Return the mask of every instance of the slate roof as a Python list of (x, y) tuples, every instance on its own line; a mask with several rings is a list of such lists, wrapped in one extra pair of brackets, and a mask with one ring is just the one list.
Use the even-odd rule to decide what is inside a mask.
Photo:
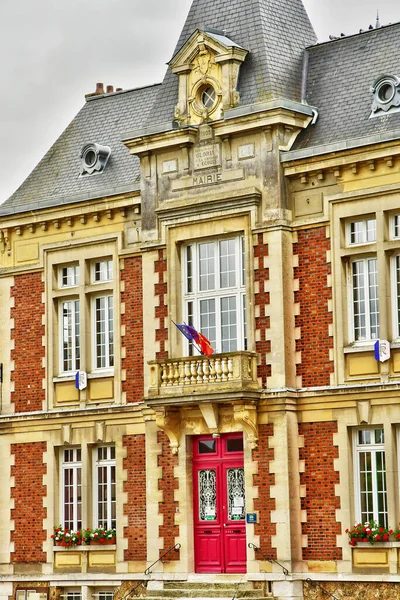
[[(301, 0), (194, 0), (174, 53), (176, 54), (196, 29), (207, 32), (208, 28), (225, 32), (226, 36), (247, 50), (249, 54), (241, 68), (238, 88), (241, 96), (239, 105), (245, 105), (277, 98), (300, 101), (301, 91), (303, 52), (306, 47), (316, 42), (316, 36)], [(159, 91), (157, 99), (147, 121), (147, 125), (159, 123), (172, 122), (178, 95), (178, 78), (168, 70)]]
[[(121, 132), (128, 129), (136, 129), (142, 126), (155, 99), (158, 84), (112, 94), (90, 97), (81, 110), (20, 187), (0, 208), (0, 215), (8, 214), (82, 200), (88, 198), (110, 194), (138, 185), (139, 169), (139, 159), (130, 155), (128, 150), (120, 141)], [(111, 156), (105, 170), (102, 174), (80, 177), (80, 151), (85, 144), (94, 142), (111, 147)]]
[(309, 56), (306, 99), (309, 104), (317, 108), (320, 117), (314, 126), (309, 126), (296, 140), (293, 150), (308, 148), (320, 145), (325, 145), (356, 138), (370, 137), (400, 129), (400, 113), (386, 114), (379, 117), (370, 118), (372, 102), (371, 86), (380, 75), (389, 74), (400, 76), (399, 50), (400, 46), (400, 22), (377, 29), (314, 46), (308, 49)]

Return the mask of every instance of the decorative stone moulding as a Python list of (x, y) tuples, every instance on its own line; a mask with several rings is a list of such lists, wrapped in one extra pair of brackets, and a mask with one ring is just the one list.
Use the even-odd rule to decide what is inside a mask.
[(395, 570), (400, 570), (400, 542), (391, 542), (379, 543), (372, 545), (368, 543), (359, 543), (356, 546), (352, 548), (352, 564), (354, 568), (363, 569), (372, 569), (377, 570), (384, 569), (392, 571)]

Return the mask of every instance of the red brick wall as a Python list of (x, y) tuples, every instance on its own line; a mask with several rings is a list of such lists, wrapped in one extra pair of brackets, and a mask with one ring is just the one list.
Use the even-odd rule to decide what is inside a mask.
[[(179, 534), (179, 526), (175, 524), (175, 517), (176, 511), (179, 507), (179, 502), (174, 500), (174, 490), (179, 488), (179, 481), (174, 475), (174, 469), (178, 464), (178, 456), (172, 454), (168, 438), (164, 432), (159, 431), (157, 434), (158, 438), (158, 443), (162, 444), (162, 452), (158, 457), (158, 466), (162, 468), (162, 476), (158, 483), (158, 489), (163, 492), (163, 500), (159, 505), (159, 513), (163, 515), (163, 525), (159, 527), (159, 536), (164, 538), (163, 548), (160, 552), (161, 555), (176, 544), (176, 538)], [(179, 550), (168, 553), (167, 560), (179, 560)]]
[(126, 372), (126, 380), (122, 382), (122, 389), (126, 394), (126, 399), (127, 403), (133, 403), (141, 401), (144, 395), (144, 389), (143, 372), (144, 368), (143, 355), (143, 297), (142, 274), (142, 257), (133, 257), (124, 259), (124, 268), (121, 272), (121, 279), (124, 283), (124, 291), (121, 295), (121, 302), (125, 303), (125, 312), (121, 317), (121, 324), (125, 326), (125, 335), (122, 339), (122, 344), (125, 349), (125, 358), (122, 359), (122, 367)]
[(11, 475), (14, 479), (14, 485), (11, 489), (11, 497), (14, 501), (14, 507), (11, 511), (11, 518), (14, 522), (14, 529), (11, 533), (11, 540), (14, 544), (14, 550), (11, 554), (11, 563), (41, 563), (46, 562), (46, 556), (42, 549), (42, 544), (47, 538), (46, 532), (43, 528), (43, 520), (46, 516), (46, 510), (43, 506), (43, 499), (46, 495), (46, 488), (43, 484), (43, 477), (46, 473), (46, 465), (43, 460), (43, 455), (47, 447), (46, 441), (37, 443), (11, 444), (11, 453), (14, 457), (14, 464), (11, 468)]
[(307, 522), (302, 524), (302, 533), (308, 537), (308, 547), (303, 549), (303, 560), (342, 560), (342, 551), (337, 546), (336, 535), (341, 533), (341, 526), (336, 521), (336, 509), (340, 509), (340, 499), (335, 494), (335, 484), (339, 483), (339, 473), (334, 470), (334, 461), (338, 456), (338, 449), (333, 443), (333, 434), (337, 432), (337, 422), (321, 422), (317, 423), (304, 423), (299, 425), (299, 432), (304, 438), (304, 447), (300, 449), (300, 460), (305, 460), (305, 470), (300, 475), (300, 484), (306, 486), (306, 496), (301, 499), (301, 508), (307, 512)]
[(124, 513), (128, 518), (128, 526), (124, 528), (124, 538), (128, 540), (128, 548), (124, 552), (124, 560), (146, 560), (147, 553), (146, 522), (146, 476), (145, 435), (123, 436), (123, 444), (127, 451), (127, 455), (123, 462), (123, 467), (127, 472), (127, 481), (124, 482), (124, 492), (127, 493), (127, 502), (124, 506)]
[(327, 287), (327, 278), (331, 271), (330, 265), (327, 261), (327, 252), (330, 248), (330, 240), (326, 238), (326, 227), (298, 231), (298, 241), (294, 246), (293, 251), (298, 257), (298, 266), (294, 271), (294, 277), (299, 280), (299, 290), (295, 292), (295, 302), (300, 303), (300, 314), (295, 317), (295, 323), (301, 332), (300, 339), (296, 341), (296, 350), (301, 352), (301, 364), (297, 365), (297, 375), (302, 377), (302, 387), (330, 385), (330, 375), (333, 371), (333, 363), (329, 358), (329, 349), (333, 347), (333, 338), (329, 336), (329, 326), (332, 322), (332, 313), (328, 312), (328, 302), (332, 297), (331, 288)]
[(258, 261), (258, 268), (255, 269), (254, 274), (255, 282), (258, 282), (259, 291), (255, 295), (254, 303), (259, 309), (259, 315), (255, 320), (256, 330), (260, 330), (260, 340), (256, 342), (256, 351), (260, 356), (260, 363), (258, 366), (258, 377), (262, 379), (263, 388), (267, 386), (267, 377), (271, 375), (271, 368), (266, 361), (266, 354), (271, 352), (271, 344), (270, 340), (266, 340), (266, 330), (270, 328), (270, 318), (266, 314), (266, 306), (270, 304), (270, 293), (265, 291), (265, 286), (264, 282), (269, 280), (269, 269), (264, 267), (264, 257), (268, 256), (268, 245), (263, 243), (263, 234), (258, 234), (258, 243), (254, 248), (254, 256)]
[(255, 510), (259, 511), (259, 523), (255, 524), (255, 535), (260, 536), (260, 551), (255, 553), (257, 560), (262, 560), (267, 555), (276, 558), (276, 550), (272, 548), (271, 540), (271, 536), (276, 534), (276, 525), (271, 523), (271, 511), (275, 510), (275, 499), (270, 498), (270, 487), (275, 484), (275, 475), (269, 473), (269, 463), (274, 460), (274, 449), (268, 447), (269, 439), (273, 434), (273, 424), (267, 425), (260, 425), (258, 431), (259, 437), (258, 442), (258, 446), (253, 452), (253, 460), (258, 463), (258, 473), (253, 476), (253, 482), (254, 486), (258, 486), (258, 498), (254, 500), (254, 506)]
[(41, 273), (30, 273), (15, 276), (14, 285), (11, 290), (11, 298), (14, 298), (14, 306), (11, 310), (11, 317), (14, 321), (14, 328), (11, 333), (11, 337), (14, 342), (14, 348), (11, 352), (11, 358), (14, 362), (14, 369), (11, 373), (11, 380), (14, 384), (14, 390), (11, 394), (11, 400), (15, 405), (15, 412), (25, 412), (42, 410), (46, 392), (42, 388), (42, 381), (45, 376), (45, 371), (42, 365), (42, 360), (45, 355), (45, 350), (42, 344), (42, 336), (44, 336), (45, 330), (42, 324), (42, 317), (44, 313), (44, 305), (42, 301), (42, 294), (44, 290)]
[(167, 287), (166, 279), (167, 263), (164, 250), (158, 250), (158, 259), (155, 263), (154, 267), (155, 271), (158, 275), (158, 283), (155, 284), (155, 295), (159, 300), (158, 305), (155, 310), (155, 317), (160, 319), (159, 323), (159, 327), (156, 331), (156, 341), (160, 341), (160, 350), (156, 354), (156, 359), (168, 359), (168, 352), (166, 349), (166, 342), (168, 339), (168, 308), (166, 303)]

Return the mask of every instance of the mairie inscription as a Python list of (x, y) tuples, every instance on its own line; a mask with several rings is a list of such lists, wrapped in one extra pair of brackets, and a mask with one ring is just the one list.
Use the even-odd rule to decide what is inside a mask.
[(205, 169), (221, 165), (221, 160), (220, 145), (215, 143), (211, 143), (207, 144), (204, 144), (194, 147), (194, 169), (196, 170)]
[(207, 186), (215, 184), (221, 184), (226, 182), (242, 180), (245, 178), (245, 174), (244, 169), (230, 169), (228, 170), (219, 170), (211, 173), (201, 174), (194, 174), (191, 176), (185, 177), (171, 181), (171, 190), (176, 191), (193, 188)]

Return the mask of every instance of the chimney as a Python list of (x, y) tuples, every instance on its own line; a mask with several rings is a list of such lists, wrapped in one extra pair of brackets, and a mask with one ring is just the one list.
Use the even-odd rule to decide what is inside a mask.
[(107, 85), (106, 90), (106, 92), (107, 94), (115, 92), (114, 91), (114, 89), (112, 85)]
[(95, 92), (91, 93), (85, 95), (85, 99), (86, 98), (92, 97), (98, 95), (103, 95), (104, 93), (104, 87), (103, 83), (97, 83)]
[(118, 92), (123, 91), (123, 88), (119, 87), (118, 88), (117, 87), (115, 91)]

